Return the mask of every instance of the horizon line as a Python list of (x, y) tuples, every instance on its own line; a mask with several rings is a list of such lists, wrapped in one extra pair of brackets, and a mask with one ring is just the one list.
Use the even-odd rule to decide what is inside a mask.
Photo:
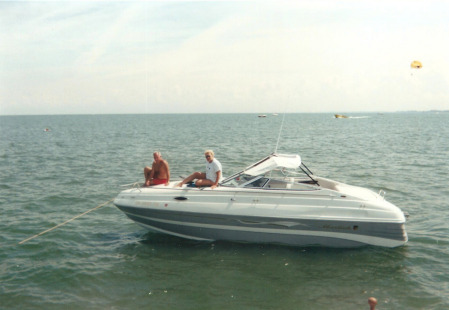
[(206, 112), (184, 113), (122, 113), (84, 113), (62, 114), (0, 114), (0, 117), (5, 116), (88, 116), (111, 115), (209, 115), (213, 114), (228, 115), (236, 114), (261, 115), (269, 115), (276, 116), (274, 115), (293, 114), (352, 114), (361, 114), (365, 113), (369, 114), (378, 113), (404, 113), (437, 112), (449, 112), (449, 110), (444, 110), (432, 109), (430, 110), (414, 110), (392, 111), (372, 111), (334, 112), (286, 112), (282, 113), (270, 112), (261, 112), (257, 113), (253, 112), (236, 112), (232, 113), (228, 112)]

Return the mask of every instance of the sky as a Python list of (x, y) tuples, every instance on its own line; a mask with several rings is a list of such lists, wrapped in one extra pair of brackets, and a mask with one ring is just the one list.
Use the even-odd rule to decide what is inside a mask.
[[(279, 1), (0, 1), (0, 115), (107, 114), (173, 113), (327, 113), (449, 110), (449, 0), (341, 0)], [(409, 66), (414, 59), (423, 63), (422, 69), (413, 69)]]

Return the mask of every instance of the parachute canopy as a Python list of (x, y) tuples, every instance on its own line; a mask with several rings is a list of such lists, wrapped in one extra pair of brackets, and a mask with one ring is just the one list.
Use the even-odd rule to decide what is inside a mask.
[(422, 63), (420, 61), (414, 60), (411, 64), (411, 68), (414, 69), (418, 69), (422, 68)]

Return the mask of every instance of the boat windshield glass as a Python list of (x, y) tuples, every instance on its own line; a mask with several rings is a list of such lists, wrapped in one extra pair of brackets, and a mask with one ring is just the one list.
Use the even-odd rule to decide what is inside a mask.
[(265, 184), (266, 184), (269, 179), (267, 178), (262, 178), (264, 177), (260, 178), (259, 178), (249, 183), (244, 185), (244, 187), (249, 188), (263, 188)]
[[(233, 178), (225, 181), (225, 182), (221, 184), (225, 186), (239, 187), (251, 181), (252, 180), (254, 180), (251, 184), (259, 180), (260, 178), (259, 176), (255, 176), (244, 174), (239, 174)], [(254, 186), (249, 186), (252, 187)]]

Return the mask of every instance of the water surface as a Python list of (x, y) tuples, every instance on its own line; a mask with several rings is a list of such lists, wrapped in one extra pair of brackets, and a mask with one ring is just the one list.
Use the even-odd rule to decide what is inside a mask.
[[(248, 309), (368, 309), (367, 298), (374, 295), (379, 301), (378, 309), (449, 309), (449, 230), (448, 225), (449, 169), (449, 113), (428, 113), (359, 114), (349, 119), (336, 119), (330, 114), (290, 114), (260, 118), (252, 114), (182, 115), (6, 116), (0, 117), (0, 206), (1, 210), (0, 303), (5, 309)], [(385, 189), (387, 199), (411, 215), (406, 226), (410, 239), (406, 246), (393, 249), (370, 247), (354, 249), (301, 248), (272, 245), (197, 242), (148, 232), (134, 223), (111, 204), (22, 245), (18, 242), (54, 226), (115, 197), (121, 189), (120, 185), (143, 180), (142, 168), (151, 163), (153, 150), (159, 150), (170, 165), (173, 179), (204, 168), (203, 150), (212, 148), (223, 165), (224, 175), (229, 175), (273, 152), (278, 143), (278, 152), (300, 154), (304, 162), (315, 174), (377, 191)], [(284, 118), (283, 129), (278, 142), (279, 130)]]

